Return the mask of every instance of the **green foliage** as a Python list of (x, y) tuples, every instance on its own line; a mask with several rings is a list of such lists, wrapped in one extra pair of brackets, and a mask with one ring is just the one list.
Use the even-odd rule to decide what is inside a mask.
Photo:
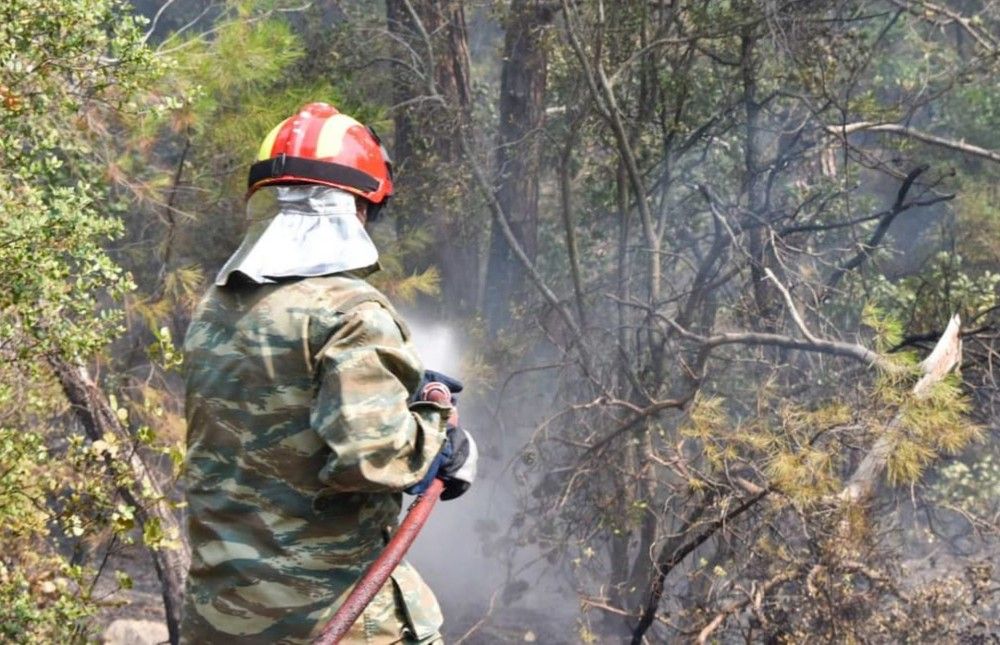
[(177, 369), (182, 364), (183, 358), (182, 354), (174, 345), (169, 327), (164, 326), (155, 332), (156, 343), (150, 347), (150, 354), (164, 369), (169, 370)]
[[(681, 432), (684, 436), (699, 440), (704, 455), (714, 471), (722, 471), (727, 456), (733, 457), (732, 447), (729, 441), (731, 423), (725, 412), (724, 400), (718, 397), (698, 397), (689, 410), (687, 423), (682, 427)], [(694, 480), (689, 482), (691, 486), (696, 488), (700, 486), (701, 482)]]
[[(931, 328), (956, 313), (966, 320), (973, 320), (1000, 304), (1000, 276), (994, 264), (986, 264), (992, 268), (980, 268), (966, 260), (961, 254), (950, 251), (941, 251), (932, 256), (925, 271), (896, 280), (890, 280), (883, 276), (874, 276), (869, 281), (870, 296), (885, 309), (885, 315), (876, 316), (884, 321), (897, 320), (901, 322), (880, 323), (894, 327), (894, 333), (886, 335), (877, 322), (867, 322), (883, 340), (879, 346), (885, 349), (894, 348), (902, 339), (903, 325), (911, 329)], [(871, 310), (881, 313), (879, 308)]]
[(123, 231), (105, 182), (108, 173), (99, 152), (107, 143), (109, 123), (135, 109), (139, 90), (159, 76), (160, 68), (143, 41), (142, 26), (122, 0), (11, 0), (0, 5), (0, 168), (0, 319), (0, 375), (4, 384), (0, 391), (0, 526), (0, 639), (19, 642), (53, 642), (86, 638), (97, 603), (90, 593), (95, 572), (85, 564), (71, 566), (67, 558), (71, 552), (88, 553), (109, 532), (125, 528), (109, 524), (113, 482), (105, 476), (106, 453), (75, 436), (59, 441), (62, 398), (47, 369), (46, 356), (57, 356), (69, 361), (89, 359), (122, 329), (122, 314), (110, 306), (132, 288), (131, 278), (110, 257), (105, 247)]
[(983, 181), (976, 177), (970, 177), (963, 181), (963, 191), (956, 204), (956, 245), (962, 252), (963, 264), (976, 272), (994, 270), (1000, 263), (1000, 189), (995, 181), (988, 180)]
[(832, 401), (808, 407), (791, 404), (782, 405), (778, 411), (779, 425), (770, 441), (774, 447), (765, 457), (769, 481), (783, 494), (800, 504), (816, 504), (841, 487), (839, 468), (843, 461), (837, 443), (817, 440), (832, 430), (845, 426), (853, 421), (856, 413), (842, 402)]
[(885, 352), (901, 343), (903, 336), (903, 325), (896, 319), (888, 315), (873, 303), (867, 303), (862, 312), (861, 322), (873, 331), (876, 351)]
[(57, 547), (56, 538), (61, 537), (79, 545), (102, 529), (98, 500), (107, 499), (104, 478), (92, 468), (77, 468), (87, 461), (88, 448), (79, 442), (71, 445), (66, 455), (56, 455), (46, 447), (43, 433), (22, 429), (0, 428), (0, 517), (4, 526), (0, 538), (0, 637), (11, 642), (51, 642), (62, 639), (78, 639), (88, 632), (87, 621), (98, 608), (89, 593), (91, 572), (82, 567), (71, 565)]
[(372, 282), (382, 289), (384, 293), (405, 303), (412, 303), (419, 294), (435, 296), (440, 294), (440, 275), (436, 267), (431, 267), (421, 272), (407, 275), (385, 272), (380, 274)]
[(158, 72), (143, 44), (138, 24), (125, 13), (120, 0), (55, 1), (33, 2), (13, 0), (0, 7), (0, 168), (0, 261), (0, 343), (18, 348), (14, 357), (22, 359), (55, 350), (71, 356), (89, 355), (104, 343), (108, 334), (118, 329), (119, 316), (106, 312), (95, 316), (102, 293), (119, 298), (130, 286), (129, 280), (107, 256), (103, 244), (122, 229), (103, 205), (102, 169), (93, 153), (92, 142), (107, 107), (124, 106), (140, 84)]
[(13, 643), (82, 641), (89, 635), (85, 621), (93, 615), (93, 610), (80, 603), (78, 598), (79, 572), (56, 560), (49, 562), (42, 560), (34, 564), (41, 567), (50, 578), (34, 577), (21, 568), (9, 569), (7, 565), (0, 563), (0, 639)]
[[(141, 324), (136, 336), (155, 336), (172, 318), (190, 313), (208, 276), (236, 246), (245, 226), (243, 197), (248, 165), (256, 158), (261, 141), (272, 128), (310, 101), (325, 101), (367, 123), (378, 126), (385, 124), (385, 111), (330, 67), (340, 54), (330, 48), (344, 35), (334, 27), (320, 33), (297, 31), (274, 9), (285, 3), (228, 0), (207, 34), (191, 30), (179, 35), (167, 35), (158, 46), (158, 55), (167, 70), (146, 98), (152, 108), (123, 120), (125, 136), (113, 165), (121, 171), (117, 184), (133, 203), (131, 216), (126, 223), (126, 238), (133, 242), (117, 259), (132, 272), (139, 289), (126, 303), (131, 320)], [(378, 277), (380, 287), (402, 299), (438, 294), (440, 277), (437, 268), (411, 269), (412, 259), (434, 243), (431, 236), (417, 232), (394, 243), (379, 244), (384, 270)]]
[(392, 241), (386, 240), (379, 233), (385, 229), (377, 228), (374, 242), (380, 250), (380, 258), (381, 270), (372, 276), (371, 280), (374, 285), (391, 297), (398, 298), (405, 302), (412, 302), (419, 294), (435, 296), (440, 294), (440, 273), (437, 267), (431, 266), (421, 271), (409, 271), (407, 267), (413, 265), (415, 260), (434, 242), (433, 236), (426, 228), (416, 229), (404, 236)]
[[(205, 155), (224, 154), (229, 160), (253, 159), (260, 141), (271, 128), (307, 100), (334, 100), (333, 89), (319, 80), (305, 85), (287, 83), (291, 67), (305, 55), (301, 44), (286, 23), (276, 19), (251, 21), (222, 19), (211, 39), (199, 34), (189, 35), (179, 42), (169, 39), (161, 46), (172, 66), (165, 87), (170, 95), (187, 97), (184, 104), (161, 115), (153, 115), (155, 120), (136, 131), (141, 132), (156, 131), (155, 127), (165, 123), (176, 133), (193, 137), (198, 145), (196, 151)], [(220, 65), (226, 69), (226, 74), (219, 74)]]
[(956, 455), (970, 443), (983, 438), (983, 429), (969, 418), (970, 402), (956, 378), (947, 378), (933, 386), (926, 396), (907, 396), (898, 412), (899, 425), (886, 431), (898, 433), (900, 437), (895, 450), (890, 454), (887, 466), (889, 478), (894, 483), (912, 483), (920, 477), (929, 463), (940, 454)]

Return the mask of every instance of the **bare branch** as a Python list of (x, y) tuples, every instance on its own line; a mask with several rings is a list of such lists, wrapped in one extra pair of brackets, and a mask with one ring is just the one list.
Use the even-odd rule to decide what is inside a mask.
[(897, 124), (870, 122), (865, 121), (848, 124), (824, 127), (831, 134), (843, 137), (858, 132), (876, 132), (892, 134), (911, 138), (932, 145), (942, 147), (966, 154), (982, 158), (1000, 164), (1000, 152), (984, 148), (958, 140), (938, 136), (907, 126)]
[(171, 5), (173, 5), (176, 0), (166, 0), (160, 7), (154, 15), (150, 23), (150, 27), (145, 33), (142, 39), (144, 43), (149, 40), (157, 28), (159, 20), (163, 13), (169, 9)]
[(774, 283), (781, 293), (789, 310), (789, 312), (800, 331), (805, 338), (813, 344), (817, 343), (818, 339), (810, 332), (796, 306), (787, 287), (780, 282), (771, 269), (766, 267), (765, 270), (765, 276)]
[(683, 337), (710, 348), (730, 344), (757, 345), (766, 345), (846, 357), (886, 371), (894, 371), (898, 368), (884, 356), (861, 345), (840, 341), (817, 338), (802, 340), (786, 335), (763, 332), (726, 332), (707, 337), (696, 334), (682, 327), (675, 320), (660, 317)]
[(779, 585), (793, 580), (797, 575), (798, 571), (787, 571), (773, 577), (763, 583), (744, 599), (731, 602), (720, 610), (717, 614), (698, 634), (697, 643), (701, 644), (705, 643), (714, 631), (731, 615), (745, 608), (752, 603), (757, 606), (762, 602), (763, 596)]
[(428, 71), (425, 76), (427, 84), (427, 91), (429, 95), (434, 96), (438, 95), (433, 74), (434, 62), (434, 53), (432, 40), (425, 27), (420, 17), (413, 6), (410, 0), (402, 0), (405, 6), (415, 27), (417, 30), (425, 47), (426, 53), (426, 62)]

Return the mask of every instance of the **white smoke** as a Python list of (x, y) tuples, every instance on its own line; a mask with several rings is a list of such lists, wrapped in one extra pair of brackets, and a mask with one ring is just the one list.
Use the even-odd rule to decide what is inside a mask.
[(460, 371), (462, 354), (455, 332), (446, 325), (438, 323), (426, 323), (409, 321), (414, 344), (426, 368), (434, 370), (461, 379)]
[[(524, 436), (499, 437), (492, 425), (487, 394), (469, 389), (460, 394), (461, 424), (474, 435), (480, 450), (479, 475), (473, 487), (459, 499), (438, 504), (407, 558), (418, 570), (434, 591), (445, 614), (444, 635), (449, 643), (459, 639), (470, 625), (477, 622), (493, 609), (492, 619), (486, 618), (485, 627), (463, 642), (467, 644), (496, 642), (498, 630), (514, 641), (536, 638), (531, 624), (519, 623), (512, 618), (544, 614), (546, 623), (565, 624), (572, 634), (576, 609), (575, 596), (559, 586), (562, 581), (533, 566), (523, 571), (524, 563), (539, 557), (534, 549), (522, 547), (514, 563), (510, 551), (494, 552), (498, 538), (507, 531), (517, 506), (511, 461), (516, 458), (530, 433), (530, 428), (524, 428)], [(462, 369), (466, 343), (461, 333), (445, 324), (428, 322), (407, 315), (415, 346), (426, 367), (463, 381)], [(516, 584), (517, 593), (509, 593), (510, 571), (522, 568), (517, 578), (529, 577), (530, 584)]]

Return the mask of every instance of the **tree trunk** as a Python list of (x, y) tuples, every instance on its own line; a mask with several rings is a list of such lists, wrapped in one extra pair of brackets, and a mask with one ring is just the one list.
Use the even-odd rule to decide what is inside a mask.
[[(133, 485), (119, 487), (118, 491), (124, 500), (135, 509), (135, 516), (141, 530), (151, 523), (158, 523), (164, 535), (178, 542), (178, 547), (149, 548), (161, 584), (167, 625), (171, 645), (179, 643), (179, 632), (184, 580), (190, 559), (190, 553), (182, 535), (178, 520), (166, 503), (166, 498), (158, 481), (137, 451), (131, 449), (126, 451), (125, 462), (132, 476)], [(104, 393), (92, 379), (84, 366), (72, 364), (59, 357), (50, 356), (49, 361), (76, 416), (88, 438), (94, 441), (111, 434), (124, 446), (131, 448), (135, 443), (135, 439), (119, 419)], [(150, 504), (144, 504), (144, 497), (151, 497), (155, 500)]]
[[(500, 116), (497, 155), (497, 201), (508, 216), (514, 235), (532, 262), (537, 250), (537, 230), (541, 147), (538, 133), (544, 121), (544, 101), (547, 77), (547, 53), (544, 41), (544, 30), (552, 19), (552, 11), (539, 6), (538, 0), (513, 0), (506, 27), (499, 105)], [(490, 242), (484, 306), (487, 320), (492, 329), (502, 329), (510, 320), (510, 305), (524, 291), (526, 276), (514, 259), (510, 246), (494, 227)]]
[[(401, 236), (414, 229), (434, 230), (436, 238), (449, 242), (432, 246), (432, 262), (441, 270), (445, 301), (452, 310), (471, 311), (477, 302), (479, 254), (477, 225), (464, 215), (460, 187), (464, 180), (461, 145), (455, 131), (468, 116), (471, 106), (470, 62), (464, 4), (456, 0), (411, 0), (414, 16), (403, 0), (385, 0), (388, 30), (410, 47), (400, 47), (395, 56), (408, 61), (413, 51), (421, 54), (421, 67), (432, 69), (434, 90), (445, 102), (445, 106), (419, 99), (429, 95), (428, 83), (400, 65), (394, 68), (394, 97), (397, 104), (410, 103), (394, 113), (394, 154), (396, 169), (396, 202), (404, 215), (397, 220), (397, 231)], [(425, 60), (427, 49), (421, 32), (429, 35), (434, 60)], [(425, 169), (426, 175), (417, 174), (418, 169)]]

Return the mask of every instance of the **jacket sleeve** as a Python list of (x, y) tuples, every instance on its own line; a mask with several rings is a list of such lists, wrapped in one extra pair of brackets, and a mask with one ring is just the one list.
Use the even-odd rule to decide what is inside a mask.
[(376, 492), (399, 491), (422, 479), (445, 439), (445, 424), (452, 407), (428, 402), (409, 404), (409, 398), (420, 382), (423, 368), (392, 314), (377, 302), (365, 302), (350, 311), (316, 357), (317, 390), (311, 413), (311, 425), (330, 448), (331, 454), (319, 474), (320, 480), (334, 492)]

